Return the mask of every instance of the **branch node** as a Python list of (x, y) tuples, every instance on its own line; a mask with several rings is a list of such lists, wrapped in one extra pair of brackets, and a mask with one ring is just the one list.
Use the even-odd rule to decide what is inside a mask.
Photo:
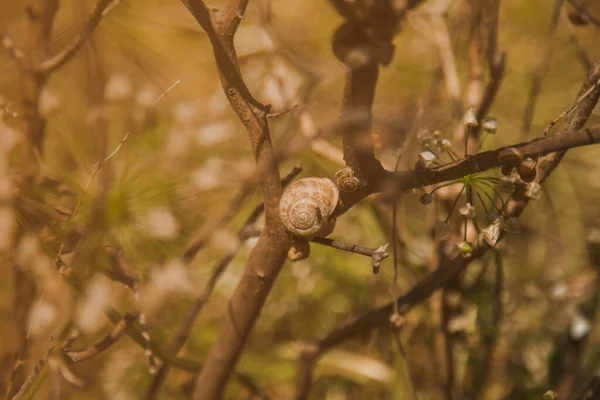
[(386, 250), (390, 243), (386, 243), (378, 248), (373, 252), (372, 259), (373, 274), (378, 274), (379, 272), (382, 261), (390, 255), (386, 252)]

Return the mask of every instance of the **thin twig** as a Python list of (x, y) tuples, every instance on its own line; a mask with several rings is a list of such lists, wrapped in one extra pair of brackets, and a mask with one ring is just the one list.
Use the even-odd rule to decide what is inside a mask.
[(381, 262), (389, 256), (386, 252), (388, 244), (385, 244), (377, 248), (371, 248), (353, 244), (342, 243), (330, 238), (317, 237), (310, 240), (311, 242), (328, 246), (333, 248), (366, 256), (371, 257), (374, 273), (378, 272), (381, 265)]
[[(592, 67), (592, 62), (589, 56), (584, 48), (581, 44), (578, 38), (573, 25), (569, 23), (566, 23), (569, 33), (569, 39), (573, 47), (578, 59), (584, 70), (584, 71), (588, 71)], [(563, 19), (568, 19), (565, 15)]]
[(296, 104), (284, 110), (279, 112), (271, 113), (267, 114), (267, 118), (272, 119), (282, 115), (288, 113), (293, 110), (297, 108), (299, 106)]
[(124, 315), (122, 319), (116, 324), (108, 335), (96, 344), (79, 350), (75, 350), (65, 349), (63, 346), (64, 354), (69, 362), (74, 364), (93, 358), (109, 348), (116, 343), (125, 334), (127, 329), (136, 320), (137, 315), (129, 313)]
[[(85, 196), (93, 180), (103, 165), (118, 153), (129, 137), (131, 132), (129, 130), (123, 137), (119, 143), (113, 151), (105, 157), (100, 160), (96, 163), (92, 172), (86, 183), (82, 192), (68, 220), (72, 221), (78, 213)], [(180, 80), (178, 79), (155, 99), (151, 107), (153, 107), (170, 91), (178, 84), (180, 83)], [(64, 249), (65, 244), (64, 242), (60, 245), (58, 253), (55, 258), (55, 264), (58, 264), (59, 261)]]
[[(484, 246), (476, 245), (470, 257), (456, 257), (452, 259), (442, 254), (442, 259), (438, 261), (437, 268), (404, 295), (398, 298), (393, 302), (360, 315), (311, 344), (301, 353), (296, 379), (296, 398), (302, 399), (307, 398), (309, 392), (313, 370), (320, 356), (329, 349), (352, 337), (364, 334), (372, 329), (389, 324), (389, 316), (395, 307), (393, 303), (397, 303), (400, 313), (404, 314), (410, 309), (428, 298), (435, 292), (457, 278), (465, 269), (471, 261), (482, 257), (488, 249)], [(596, 130), (590, 129), (581, 130), (597, 104), (600, 97), (600, 90), (596, 89), (593, 94), (588, 97), (569, 112), (565, 119), (565, 125), (559, 133), (552, 137), (539, 138), (530, 142), (528, 146), (552, 139), (569, 142), (574, 130), (580, 130), (585, 133), (587, 143), (600, 142), (600, 127)], [(538, 174), (535, 180), (542, 184), (558, 165), (565, 153), (557, 149), (557, 153), (552, 152), (538, 161)], [(519, 189), (508, 201), (505, 208), (508, 217), (518, 217), (529, 203), (524, 189)], [(600, 60), (593, 65), (581, 87), (579, 97), (583, 94), (600, 79)]]
[(29, 329), (27, 335), (19, 353), (16, 355), (16, 359), (12, 369), (8, 384), (6, 388), (3, 400), (8, 400), (9, 396), (11, 395), (13, 386), (17, 377), (18, 370), (25, 362), (24, 357), (25, 359), (25, 354), (29, 343), (30, 337), (30, 333)]
[[(397, 241), (393, 240), (392, 246), (393, 250), (393, 265), (392, 300), (394, 303), (393, 311), (390, 317), (390, 321), (392, 328), (392, 334), (397, 347), (398, 351), (403, 363), (403, 368), (406, 378), (406, 382), (409, 387), (411, 399), (416, 400), (417, 398), (414, 382), (410, 369), (408, 356), (402, 344), (400, 336), (400, 332), (404, 322), (402, 317), (399, 312), (399, 308), (397, 303), (395, 300), (398, 296), (398, 272), (399, 268), (398, 263), (398, 248)], [(397, 200), (393, 202), (392, 219), (392, 237), (395, 238), (398, 236), (397, 227), (397, 208), (398, 202)], [(401, 155), (399, 155), (396, 161), (395, 170), (396, 171), (400, 165)]]
[[(68, 220), (71, 221), (76, 217), (85, 196), (93, 180), (104, 164), (117, 154), (129, 137), (131, 132), (127, 132), (113, 151), (105, 157), (100, 160), (96, 163), (92, 172)], [(156, 372), (157, 367), (151, 347), (150, 340), (147, 330), (145, 313), (139, 311), (138, 315), (142, 336), (145, 341), (145, 353), (148, 359), (150, 371), (152, 374)], [(153, 107), (170, 91), (181, 81), (178, 79), (159, 95), (150, 106)], [(64, 250), (65, 242), (63, 241), (60, 246), (57, 254), (55, 258), (55, 267), (63, 262), (60, 260)], [(135, 279), (131, 287), (134, 292), (136, 302), (139, 306), (139, 294), (137, 290), (137, 285)]]
[(86, 22), (77, 35), (76, 38), (63, 49), (55, 55), (41, 63), (37, 68), (38, 72), (46, 75), (58, 69), (72, 59), (82, 45), (92, 34), (103, 17), (118, 4), (122, 1), (120, 0), (99, 0), (92, 10)]
[(38, 375), (46, 363), (50, 354), (55, 346), (55, 342), (51, 337), (51, 342), (44, 356), (40, 359), (19, 390), (12, 398), (12, 400), (21, 400), (25, 393), (31, 386), (35, 381)]
[(403, 369), (407, 386), (409, 387), (410, 397), (411, 400), (418, 400), (415, 382), (411, 370), (408, 355), (401, 341), (399, 329), (393, 329), (392, 335), (397, 348), (401, 359), (403, 364)]
[(579, 97), (572, 106), (565, 110), (558, 116), (552, 121), (547, 126), (542, 133), (541, 136), (547, 136), (552, 127), (563, 118), (577, 107), (582, 102), (589, 96), (596, 91), (597, 88), (600, 87), (600, 78), (595, 84), (591, 86), (588, 90)]
[(582, 5), (578, 3), (574, 0), (567, 0), (570, 4), (590, 22), (595, 25), (595, 26), (600, 28), (600, 18), (596, 17), (587, 11)]

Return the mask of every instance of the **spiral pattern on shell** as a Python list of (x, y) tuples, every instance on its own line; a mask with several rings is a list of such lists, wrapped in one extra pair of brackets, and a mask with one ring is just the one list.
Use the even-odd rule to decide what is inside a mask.
[(335, 184), (330, 180), (326, 178), (305, 178), (292, 183), (283, 193), (280, 203), (280, 217), (287, 230), (300, 237), (307, 238), (311, 238), (320, 234), (326, 235), (332, 219), (331, 216), (337, 205), (339, 200), (339, 191)]
[(334, 180), (339, 189), (345, 192), (352, 192), (357, 190), (360, 184), (359, 180), (355, 176), (351, 168), (346, 167), (339, 170), (334, 176)]

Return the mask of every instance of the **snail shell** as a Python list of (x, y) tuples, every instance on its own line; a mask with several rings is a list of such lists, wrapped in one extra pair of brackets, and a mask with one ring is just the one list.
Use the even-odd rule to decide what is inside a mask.
[(536, 176), (536, 171), (537, 161), (527, 156), (517, 167), (517, 171), (519, 175), (523, 181), (528, 183), (534, 180)]
[(336, 184), (339, 189), (345, 192), (353, 192), (357, 190), (360, 183), (358, 178), (354, 174), (351, 168), (347, 167), (341, 169), (335, 174), (334, 179)]
[(535, 160), (529, 157), (527, 157), (517, 166), (517, 170), (520, 176), (521, 175), (527, 175), (531, 173), (536, 168), (537, 164), (537, 160)]
[(333, 231), (333, 225), (336, 219), (331, 216), (338, 204), (339, 198), (339, 191), (336, 185), (330, 180), (326, 178), (304, 178), (293, 183), (284, 191), (280, 203), (280, 217), (287, 230), (297, 236), (308, 239), (318, 236), (325, 236)]
[(503, 151), (499, 154), (498, 159), (499, 163), (504, 166), (515, 166), (521, 163), (523, 159), (522, 154), (518, 150), (513, 148), (510, 148)]
[(293, 241), (292, 245), (288, 251), (288, 255), (287, 256), (290, 261), (294, 262), (302, 260), (308, 258), (310, 254), (310, 245), (308, 241), (303, 239), (299, 239)]

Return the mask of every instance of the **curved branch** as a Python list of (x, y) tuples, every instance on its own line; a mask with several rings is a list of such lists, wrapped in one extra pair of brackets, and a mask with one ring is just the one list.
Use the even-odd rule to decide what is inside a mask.
[(99, 0), (91, 12), (86, 22), (74, 40), (58, 53), (42, 62), (37, 67), (37, 72), (44, 74), (48, 74), (60, 68), (65, 64), (72, 59), (79, 49), (92, 34), (104, 16), (118, 4), (122, 1), (120, 0)]
[(558, 135), (546, 137), (540, 137), (533, 140), (472, 155), (457, 161), (434, 168), (409, 170), (396, 172), (385, 171), (376, 177), (377, 179), (368, 186), (354, 192), (347, 192), (341, 193), (341, 203), (336, 210), (335, 215), (341, 215), (363, 198), (374, 193), (385, 191), (387, 196), (391, 198), (404, 191), (430, 185), (446, 182), (472, 174), (486, 171), (490, 169), (502, 166), (501, 158), (516, 151), (524, 157), (538, 157), (557, 152), (561, 153), (573, 148), (600, 143), (600, 126), (586, 129), (568, 131)]
[(248, 0), (230, 0), (225, 11), (209, 10), (202, 0), (181, 0), (206, 32), (211, 43), (223, 90), (232, 107), (247, 130), (258, 170), (262, 172), (260, 184), (263, 197), (265, 214), (265, 228), (251, 254), (243, 276), (228, 302), (227, 313), (220, 327), (218, 338), (211, 348), (196, 384), (196, 388), (193, 399), (211, 399), (220, 398), (228, 379), (231, 374), (275, 280), (285, 260), (290, 244), (290, 238), (279, 217), (279, 201), (282, 189), (275, 155), (271, 141), (267, 118), (270, 108), (261, 104), (250, 93), (242, 77), (236, 55), (233, 40), (241, 15), (245, 10)]
[(76, 363), (84, 361), (94, 357), (106, 350), (114, 344), (125, 334), (128, 327), (136, 320), (137, 316), (133, 314), (129, 313), (124, 315), (122, 319), (115, 325), (110, 333), (97, 344), (78, 350), (73, 350), (65, 351), (64, 354), (70, 363)]
[[(420, 170), (403, 172), (411, 179), (398, 178), (392, 183), (406, 190), (412, 184), (416, 184), (428, 179), (434, 180), (442, 176), (448, 180), (456, 178), (455, 173), (467, 174), (491, 168), (498, 165), (498, 156), (511, 148), (519, 150), (523, 155), (536, 156), (544, 156), (538, 163), (537, 182), (543, 182), (559, 164), (567, 149), (600, 142), (600, 127), (581, 130), (600, 99), (600, 89), (596, 84), (600, 76), (600, 61), (597, 61), (589, 71), (576, 99), (596, 85), (592, 94), (581, 101), (576, 100), (576, 106), (571, 108), (565, 118), (562, 128), (556, 136), (539, 138), (522, 144), (502, 148), (468, 157), (458, 162), (430, 170)], [(472, 260), (482, 257), (487, 251), (487, 246), (477, 246), (469, 258), (458, 257), (451, 259), (444, 255), (438, 264), (438, 268), (404, 295), (399, 297), (396, 301), (366, 312), (331, 332), (321, 339), (308, 344), (300, 354), (296, 382), (296, 399), (306, 399), (310, 390), (314, 367), (322, 353), (348, 339), (358, 336), (375, 328), (385, 326), (389, 323), (389, 316), (397, 305), (400, 314), (404, 314), (416, 305), (426, 300), (436, 291), (458, 276)], [(507, 203), (506, 210), (508, 215), (516, 217), (520, 215), (528, 204), (528, 199), (523, 190), (519, 190)], [(422, 171), (427, 171), (424, 176)]]

